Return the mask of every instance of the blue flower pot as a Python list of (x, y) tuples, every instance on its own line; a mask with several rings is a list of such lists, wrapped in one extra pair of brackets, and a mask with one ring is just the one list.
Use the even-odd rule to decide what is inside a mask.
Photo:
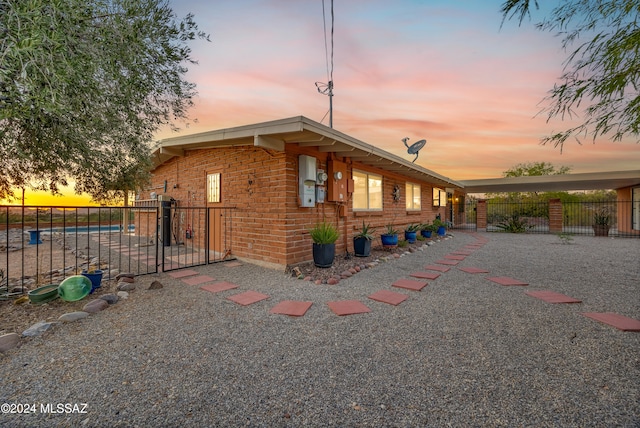
[(441, 236), (445, 236), (446, 234), (446, 227), (444, 226), (439, 226), (437, 232), (438, 235)]
[(421, 233), (422, 236), (426, 238), (431, 238), (432, 236), (432, 231), (430, 230), (422, 230)]
[(335, 244), (319, 244), (313, 243), (313, 257), (315, 266), (323, 268), (331, 267), (333, 263), (335, 255)]
[(391, 235), (383, 235), (385, 234), (381, 235), (381, 239), (383, 247), (388, 248), (392, 248), (397, 246), (398, 244), (398, 236), (397, 234)]
[(410, 243), (415, 243), (417, 239), (417, 232), (413, 231), (405, 231), (405, 240), (409, 242)]
[(88, 273), (88, 272), (83, 270), (82, 272), (82, 276), (84, 276), (88, 278), (91, 282), (92, 286), (90, 293), (93, 293), (96, 289), (101, 287), (103, 272), (102, 270), (96, 270), (92, 273)]

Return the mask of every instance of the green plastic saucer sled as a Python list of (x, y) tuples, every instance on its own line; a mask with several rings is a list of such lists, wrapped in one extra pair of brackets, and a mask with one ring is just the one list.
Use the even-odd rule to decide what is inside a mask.
[(80, 300), (87, 296), (91, 291), (92, 287), (92, 283), (87, 277), (80, 275), (75, 275), (67, 278), (61, 282), (58, 288), (58, 294), (64, 301), (71, 302)]

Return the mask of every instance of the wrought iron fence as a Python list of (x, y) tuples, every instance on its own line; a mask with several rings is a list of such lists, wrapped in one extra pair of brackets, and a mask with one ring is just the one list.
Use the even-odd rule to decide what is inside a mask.
[(565, 233), (579, 235), (623, 237), (640, 237), (640, 230), (634, 229), (633, 220), (633, 204), (629, 201), (600, 201), (562, 202), (562, 221), (559, 230), (550, 228), (549, 201), (487, 201), (487, 232), (496, 232), (557, 233)]
[(137, 275), (157, 272), (156, 252), (154, 247), (146, 246), (143, 238), (135, 234), (135, 228), (132, 223), (132, 211), (127, 207), (68, 207), (46, 206), (29, 207), (15, 206), (0, 206), (0, 274), (2, 278), (0, 291), (23, 292), (34, 285), (59, 282), (68, 276), (80, 273), (84, 270), (97, 269), (105, 270), (107, 278), (112, 271), (126, 271)]
[(24, 293), (38, 285), (61, 282), (65, 278), (93, 268), (105, 271), (106, 278), (117, 272), (127, 272), (140, 275), (211, 263), (231, 258), (232, 228), (232, 208), (206, 208), (180, 207), (170, 203), (164, 206), (156, 201), (137, 201), (134, 207), (110, 207), (0, 206), (0, 296), (15, 293)]
[(520, 232), (537, 233), (549, 233), (549, 203), (545, 201), (513, 202), (504, 202), (488, 201), (487, 206), (487, 232), (501, 231), (512, 232), (516, 233)]

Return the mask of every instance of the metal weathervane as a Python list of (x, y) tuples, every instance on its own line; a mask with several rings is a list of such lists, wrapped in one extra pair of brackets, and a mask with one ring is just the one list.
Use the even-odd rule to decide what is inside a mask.
[(419, 152), (426, 144), (426, 139), (423, 139), (418, 141), (410, 146), (407, 143), (409, 140), (408, 136), (402, 139), (402, 140), (404, 144), (407, 148), (407, 152), (412, 155), (415, 154), (415, 157), (412, 162), (414, 162), (418, 159)]

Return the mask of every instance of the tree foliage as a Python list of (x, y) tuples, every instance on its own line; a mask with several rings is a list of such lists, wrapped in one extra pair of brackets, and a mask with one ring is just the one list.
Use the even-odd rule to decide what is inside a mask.
[(504, 177), (538, 176), (549, 175), (555, 175), (568, 174), (571, 170), (571, 168), (567, 166), (561, 166), (557, 167), (550, 163), (544, 162), (530, 162), (528, 163), (519, 163), (503, 173)]
[(85, 191), (98, 199), (122, 190), (133, 190), (148, 177), (150, 142), (159, 127), (185, 118), (195, 92), (195, 85), (183, 79), (188, 64), (194, 64), (188, 42), (197, 38), (209, 38), (198, 29), (191, 14), (179, 21), (165, 0), (0, 0), (0, 155), (4, 161), (0, 164), (0, 198), (11, 195), (14, 188), (29, 187), (55, 192), (70, 179), (76, 182), (76, 190)]
[[(542, 143), (553, 143), (555, 147), (561, 146), (572, 136), (579, 140), (588, 136), (595, 142), (596, 138), (605, 137), (617, 141), (629, 136), (639, 142), (640, 118), (640, 2), (636, 0), (565, 0), (553, 9), (549, 17), (536, 24), (540, 30), (555, 32), (562, 38), (562, 46), (569, 54), (564, 64), (564, 71), (559, 83), (556, 83), (546, 99), (548, 120), (555, 117), (566, 118), (580, 117), (581, 124), (543, 138)], [(503, 20), (517, 18), (520, 23), (529, 16), (531, 7), (539, 8), (538, 0), (506, 0), (502, 6)]]

